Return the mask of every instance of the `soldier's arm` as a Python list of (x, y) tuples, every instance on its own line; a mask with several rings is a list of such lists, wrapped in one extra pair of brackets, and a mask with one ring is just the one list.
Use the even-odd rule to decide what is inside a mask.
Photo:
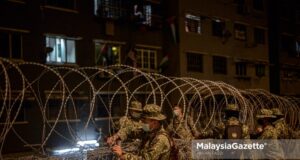
[(173, 124), (173, 120), (172, 119), (166, 129), (168, 131), (166, 132), (172, 133), (173, 131), (173, 126), (174, 128)]
[(127, 139), (130, 134), (130, 137), (135, 138), (139, 138), (143, 132), (142, 127), (141, 125), (134, 126), (134, 124), (130, 124), (128, 123), (126, 127), (121, 128), (116, 134), (117, 137), (123, 141)]
[(275, 129), (276, 128), (265, 128), (263, 132), (259, 138), (262, 139), (277, 139), (277, 133)]
[(194, 137), (196, 138), (200, 136), (200, 133), (197, 129), (195, 125), (194, 121), (192, 117), (189, 117), (188, 120), (188, 124)]
[(246, 139), (250, 139), (250, 135), (249, 128), (247, 125), (243, 124), (242, 127), (242, 138)]
[(121, 157), (121, 159), (128, 160), (141, 160), (139, 159), (148, 160), (156, 160), (160, 158), (162, 154), (164, 154), (168, 152), (170, 152), (170, 143), (168, 139), (165, 135), (160, 135), (156, 137), (151, 144), (151, 147), (144, 152), (138, 155), (136, 154), (128, 153), (124, 153)]

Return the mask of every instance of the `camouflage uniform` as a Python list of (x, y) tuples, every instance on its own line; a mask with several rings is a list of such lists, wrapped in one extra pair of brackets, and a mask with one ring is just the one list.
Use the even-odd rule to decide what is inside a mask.
[[(119, 130), (115, 135), (116, 135), (123, 141), (127, 139), (130, 134), (132, 137), (136, 137), (135, 135), (140, 131), (142, 130), (142, 124), (140, 120), (140, 118), (134, 118), (130, 116), (123, 116), (119, 121), (120, 125), (120, 129)], [(136, 101), (132, 101), (131, 103), (131, 107), (130, 105), (129, 110), (140, 112), (142, 112), (142, 105), (140, 102)]]
[[(140, 135), (142, 135), (142, 141), (140, 149), (138, 153), (136, 154), (123, 152), (122, 159), (127, 160), (142, 160), (140, 159), (147, 160), (169, 160), (170, 156), (171, 149), (171, 145), (170, 138), (168, 134), (164, 129), (162, 125), (161, 127), (155, 130), (148, 132), (140, 132)], [(160, 107), (154, 104), (149, 104), (144, 107), (143, 114), (143, 118), (153, 119), (156, 120), (161, 121), (165, 119), (166, 118), (165, 116), (161, 114), (161, 110)]]
[(285, 139), (289, 138), (288, 127), (286, 123), (284, 118), (282, 117), (284, 116), (282, 112), (277, 108), (273, 108), (272, 111), (275, 116), (279, 118), (279, 119), (274, 122), (273, 121), (273, 125), (274, 125), (276, 130), (278, 133), (277, 132), (278, 137), (276, 138), (281, 139)]
[[(268, 144), (264, 150), (265, 158), (270, 159), (282, 159), (284, 158), (284, 154), (282, 149), (279, 144), (276, 140), (278, 137), (278, 133), (276, 129), (270, 124), (269, 124), (265, 126), (264, 125), (262, 134), (257, 138), (260, 139), (272, 139), (275, 141), (271, 141), (272, 144)], [(255, 117), (257, 117), (257, 119), (269, 118), (276, 118), (276, 116), (274, 116), (272, 110), (266, 109), (261, 109), (259, 114)]]
[(180, 139), (191, 140), (198, 136), (199, 134), (196, 128), (195, 126), (194, 128), (194, 123), (192, 117), (188, 117), (187, 120), (183, 119), (184, 118), (174, 117), (176, 118), (172, 119), (167, 129), (170, 133), (174, 135)]
[[(215, 132), (216, 131), (218, 136), (216, 137), (221, 139), (224, 138), (229, 138), (224, 136), (227, 135), (226, 131), (226, 127), (233, 126), (240, 126), (241, 128), (241, 135), (237, 135), (237, 133), (231, 133), (230, 137), (234, 138), (234, 139), (239, 137), (243, 139), (250, 139), (249, 128), (247, 125), (241, 123), (237, 117), (231, 116), (224, 122), (219, 122), (216, 126)], [(237, 105), (235, 104), (228, 104), (226, 108), (225, 109), (226, 112), (239, 112), (239, 109)]]

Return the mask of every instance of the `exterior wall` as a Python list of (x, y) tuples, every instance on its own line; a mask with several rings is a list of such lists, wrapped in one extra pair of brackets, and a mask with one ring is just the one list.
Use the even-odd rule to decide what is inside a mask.
[[(270, 54), (271, 62), (276, 70), (272, 72), (270, 81), (272, 89), (271, 92), (282, 95), (291, 96), (300, 96), (300, 86), (299, 77), (300, 73), (299, 56), (297, 55), (299, 52), (296, 47), (296, 42), (300, 40), (299, 34), (300, 30), (299, 29), (300, 25), (299, 16), (299, 3), (297, 0), (285, 1), (280, 0), (276, 0), (269, 4), (271, 9), (270, 16), (270, 29), (273, 28), (270, 32), (271, 39), (270, 44)], [(284, 41), (283, 36), (290, 38), (291, 42), (284, 42), (287, 44), (283, 44)]]
[[(155, 49), (157, 50), (157, 63), (158, 65), (163, 55), (163, 32), (162, 28), (148, 29), (143, 29), (136, 26), (130, 18), (125, 21), (118, 21), (102, 19), (94, 15), (94, 1), (86, 1), (76, 0), (76, 10), (60, 9), (49, 6), (44, 6), (43, 1), (12, 0), (0, 1), (0, 31), (14, 33), (22, 33), (23, 51), (23, 61), (32, 61), (46, 64), (45, 43), (45, 38), (46, 34), (72, 37), (76, 39), (76, 64), (72, 65), (64, 64), (56, 66), (66, 66), (70, 67), (85, 66), (95, 66), (95, 40), (101, 40), (121, 43), (121, 63), (124, 64), (129, 46), (133, 44), (141, 47)], [(43, 117), (35, 113), (40, 113), (40, 105), (34, 102), (27, 106), (23, 106), (26, 110), (26, 122), (14, 125), (16, 133), (21, 132), (26, 143), (36, 145), (33, 147), (40, 147), (41, 143), (41, 137), (45, 138), (50, 131), (48, 127), (43, 128)], [(7, 142), (12, 144), (5, 144), (2, 151), (3, 154), (13, 152), (31, 150), (30, 146), (24, 146), (24, 143), (17, 138), (15, 134), (11, 131), (6, 137)], [(104, 131), (109, 131), (108, 117), (99, 117), (95, 121), (95, 126), (89, 126), (87, 133), (86, 137), (94, 139), (97, 135), (96, 127), (101, 127), (104, 135), (109, 135)], [(76, 134), (84, 127), (89, 111), (84, 110), (90, 106), (79, 106), (81, 109), (79, 120), (73, 121), (69, 123)], [(58, 78), (50, 75), (48, 78), (43, 78), (40, 82), (40, 95), (44, 101), (45, 97), (44, 91), (49, 91)], [(45, 147), (69, 146), (75, 144), (62, 143), (66, 140), (57, 134), (52, 134)], [(24, 70), (28, 76), (38, 77), (42, 70), (38, 67), (34, 69)], [(59, 122), (55, 128), (60, 132), (69, 132), (66, 122)], [(124, 107), (122, 107), (126, 102), (125, 96), (117, 100), (120, 104), (117, 113), (120, 117), (120, 112), (124, 113)], [(114, 35), (108, 35), (105, 31), (107, 22), (113, 23), (114, 29)], [(75, 86), (82, 77), (78, 77), (67, 82), (70, 88)], [(93, 82), (95, 86), (102, 85), (108, 80), (100, 77)], [(72, 139), (75, 135), (66, 135), (66, 139)], [(48, 124), (54, 125), (53, 121)], [(108, 93), (98, 93), (102, 95)], [(3, 123), (0, 128), (4, 127)], [(119, 87), (115, 84), (114, 87)], [(76, 77), (77, 75), (71, 75)]]
[[(261, 88), (269, 90), (268, 57), (267, 20), (267, 11), (261, 12), (253, 11), (250, 1), (246, 1), (250, 7), (250, 11), (249, 15), (238, 15), (236, 12), (236, 4), (228, 3), (221, 1), (216, 1), (205, 0), (201, 1), (188, 1), (180, 2), (179, 28), (180, 38), (180, 76), (192, 76), (201, 79), (220, 80), (242, 89), (247, 88)], [(251, 62), (261, 61), (267, 64), (266, 69), (266, 75), (261, 78), (255, 77), (255, 68), (252, 62), (247, 66), (247, 74), (250, 78), (250, 80), (240, 80), (235, 75), (235, 62), (238, 58), (249, 60)], [(212, 36), (212, 18), (219, 18), (226, 21), (226, 28), (233, 34), (225, 44), (222, 44), (222, 38), (214, 36)], [(187, 72), (187, 65), (186, 52), (190, 51), (203, 54), (203, 73)], [(201, 21), (201, 34), (191, 33), (187, 33), (184, 28), (185, 24), (185, 14), (188, 13), (204, 17)], [(227, 68), (228, 70), (226, 75), (219, 75), (213, 74), (212, 67), (212, 55), (224, 56), (227, 57)], [(265, 29), (265, 37), (266, 43), (262, 45), (259, 44), (253, 47), (249, 47), (246, 45), (253, 43), (253, 31), (254, 27), (257, 27)], [(247, 25), (247, 41), (242, 41), (234, 39), (234, 31), (233, 27), (235, 22), (241, 23)]]

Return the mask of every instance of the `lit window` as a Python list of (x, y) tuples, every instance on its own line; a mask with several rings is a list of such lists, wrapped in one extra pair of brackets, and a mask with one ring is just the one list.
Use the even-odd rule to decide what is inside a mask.
[(191, 32), (201, 34), (201, 18), (198, 16), (193, 15), (189, 14), (186, 14), (185, 17), (185, 31), (187, 32)]
[(265, 76), (265, 65), (263, 64), (256, 64), (255, 67), (256, 71), (256, 75), (257, 77), (261, 77)]
[(235, 38), (235, 39), (245, 41), (247, 38), (247, 29), (245, 25), (241, 24), (234, 24)]
[(225, 21), (224, 21), (217, 19), (218, 20), (213, 20), (212, 23), (212, 35), (215, 36), (222, 37), (224, 36), (225, 28)]
[(203, 72), (203, 56), (202, 54), (192, 53), (187, 53), (187, 70), (190, 71), (199, 72)]
[(254, 28), (254, 39), (257, 44), (265, 44), (265, 30), (257, 28)]
[(47, 36), (46, 39), (46, 47), (49, 47), (53, 49), (50, 53), (47, 53), (47, 56), (46, 61), (49, 63), (76, 63), (76, 61), (75, 40), (70, 39), (66, 38), (57, 37), (53, 36)]
[(145, 20), (143, 23), (143, 24), (151, 26), (152, 11), (151, 5), (144, 5)]
[(152, 6), (150, 4), (144, 5), (138, 4), (134, 4), (133, 7), (133, 13), (135, 20), (137, 23), (146, 25), (151, 26), (152, 24)]
[(76, 9), (76, 0), (44, 0), (46, 5), (53, 6), (61, 8), (72, 9), (72, 10)]
[(22, 59), (23, 57), (23, 53), (22, 55), (23, 50), (22, 45), (22, 35), (19, 33), (14, 33), (0, 32), (0, 56), (3, 57), (11, 59)]
[(125, 16), (126, 16), (126, 12), (125, 8), (126, 3), (124, 1), (120, 0), (94, 0), (94, 14), (99, 16), (103, 18), (116, 19), (121, 18)]
[(243, 62), (240, 62), (236, 63), (236, 75), (241, 76), (246, 76), (247, 74), (247, 64)]
[(120, 44), (116, 44), (104, 42), (96, 42), (95, 45), (95, 64), (101, 66), (105, 66), (117, 64), (120, 64), (121, 49), (121, 45)]
[(213, 56), (213, 73), (218, 74), (227, 74), (227, 61), (226, 57), (217, 56)]
[(155, 70), (157, 69), (157, 51), (152, 49), (147, 49), (138, 48), (136, 49), (137, 67), (143, 69), (144, 69), (148, 71)]

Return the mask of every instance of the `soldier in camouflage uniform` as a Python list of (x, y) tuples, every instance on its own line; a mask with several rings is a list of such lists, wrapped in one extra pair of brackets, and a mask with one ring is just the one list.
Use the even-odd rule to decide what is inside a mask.
[(274, 123), (273, 121), (273, 125), (274, 125), (276, 130), (278, 133), (277, 132), (278, 137), (276, 138), (281, 139), (285, 139), (289, 138), (288, 127), (284, 118), (284, 114), (278, 109), (280, 108), (272, 108), (273, 115), (275, 115), (277, 120)]
[(239, 119), (239, 109), (238, 105), (234, 104), (228, 104), (225, 109), (226, 118), (225, 122), (221, 122), (217, 124), (215, 131), (218, 132), (218, 137), (216, 138), (225, 139), (250, 139), (249, 128), (247, 125), (241, 123)]
[(186, 119), (185, 119), (181, 108), (177, 105), (175, 105), (173, 109), (174, 118), (171, 121), (167, 129), (168, 132), (176, 138), (187, 140), (191, 140), (198, 137), (199, 135), (199, 133), (196, 128), (194, 124), (193, 117), (191, 116), (187, 116)]
[(142, 105), (140, 102), (136, 101), (132, 101), (129, 108), (129, 116), (125, 116), (121, 117), (119, 121), (120, 125), (120, 128), (118, 132), (112, 136), (107, 139), (107, 143), (111, 145), (117, 142), (116, 141), (116, 140), (120, 140), (123, 141), (127, 139), (129, 135), (133, 135), (140, 130), (142, 130), (141, 116), (142, 112)]
[(278, 133), (272, 124), (275, 120), (276, 116), (274, 116), (272, 110), (268, 109), (261, 109), (256, 117), (258, 119), (258, 123), (262, 128), (257, 131), (260, 131), (258, 139), (272, 139), (275, 141), (271, 141), (272, 144), (268, 144), (264, 150), (265, 158), (270, 159), (283, 159), (284, 155), (283, 151), (281, 147), (276, 139), (278, 138)]
[(172, 143), (168, 134), (165, 130), (162, 125), (162, 121), (166, 118), (162, 113), (161, 115), (161, 108), (158, 106), (154, 104), (149, 104), (144, 107), (142, 118), (143, 118), (143, 131), (140, 132), (140, 137), (142, 137), (142, 142), (140, 147), (138, 153), (134, 154), (135, 153), (130, 153), (124, 152), (121, 146), (117, 145), (113, 146), (112, 150), (120, 159), (125, 160), (142, 160), (140, 159), (147, 160), (168, 160), (170, 159), (170, 155)]

